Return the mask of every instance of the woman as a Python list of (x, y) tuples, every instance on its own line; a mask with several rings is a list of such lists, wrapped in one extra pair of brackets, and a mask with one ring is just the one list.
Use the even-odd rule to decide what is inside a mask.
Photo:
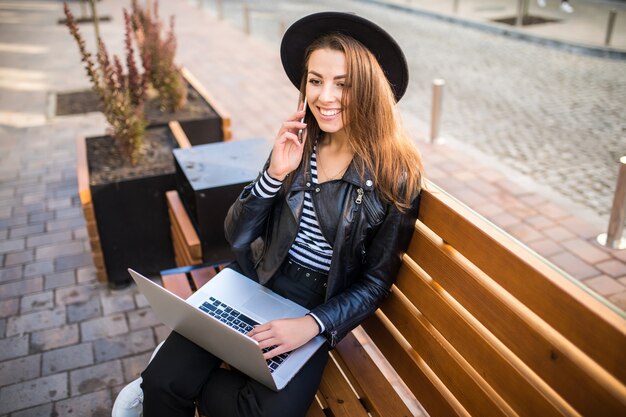
[(326, 12), (308, 16), (295, 23), (285, 34), (281, 47), (281, 58), (288, 76), (306, 100), (306, 107), (291, 115), (283, 124), (276, 137), (271, 155), (256, 181), (246, 187), (231, 208), (225, 222), (225, 232), (237, 259), (232, 267), (309, 309), (311, 313), (299, 318), (276, 320), (258, 326), (248, 334), (263, 348), (276, 346), (265, 354), (267, 358), (298, 348), (320, 333), (328, 340), (283, 390), (274, 392), (241, 373), (220, 368), (220, 360), (173, 332), (143, 374), (144, 416), (192, 416), (196, 403), (201, 413), (211, 416), (304, 416), (312, 402), (331, 348), (345, 335), (375, 311), (388, 294), (413, 231), (422, 179), (421, 157), (400, 126), (395, 104), (405, 92), (408, 81), (407, 65), (401, 50), (392, 38), (376, 25), (355, 15)]

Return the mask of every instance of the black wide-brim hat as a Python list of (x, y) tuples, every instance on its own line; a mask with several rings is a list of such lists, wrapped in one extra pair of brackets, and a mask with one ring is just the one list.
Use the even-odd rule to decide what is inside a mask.
[(309, 15), (293, 23), (284, 34), (281, 44), (281, 60), (286, 73), (291, 82), (299, 89), (304, 73), (304, 62), (306, 49), (316, 39), (327, 34), (338, 33), (347, 35), (362, 43), (375, 56), (383, 70), (391, 86), (397, 102), (401, 99), (407, 89), (409, 77), (408, 65), (405, 56), (397, 42), (382, 28), (370, 21), (354, 14), (335, 12), (322, 12)]

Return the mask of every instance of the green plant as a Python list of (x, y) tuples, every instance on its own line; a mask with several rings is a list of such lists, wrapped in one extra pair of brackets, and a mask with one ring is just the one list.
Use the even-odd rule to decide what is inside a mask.
[(87, 51), (85, 43), (67, 3), (64, 3), (64, 10), (67, 20), (67, 25), (79, 48), (80, 55), (93, 88), (100, 98), (103, 104), (103, 112), (110, 126), (109, 132), (116, 142), (120, 151), (133, 165), (137, 163), (140, 153), (144, 133), (147, 123), (144, 113), (144, 105), (147, 88), (147, 75), (145, 70), (143, 74), (139, 73), (135, 59), (132, 43), (132, 32), (130, 14), (124, 9), (125, 30), (126, 74), (119, 56), (115, 55), (110, 59), (104, 43), (100, 39), (95, 63), (91, 53)]
[(187, 87), (179, 68), (175, 65), (174, 60), (177, 44), (174, 32), (174, 16), (170, 17), (169, 31), (163, 33), (163, 24), (158, 15), (158, 2), (154, 1), (153, 10), (145, 9), (138, 4), (137, 0), (132, 0), (132, 22), (135, 35), (145, 69), (148, 74), (149, 82), (157, 92), (160, 110), (172, 112), (177, 111), (185, 105), (187, 97)]

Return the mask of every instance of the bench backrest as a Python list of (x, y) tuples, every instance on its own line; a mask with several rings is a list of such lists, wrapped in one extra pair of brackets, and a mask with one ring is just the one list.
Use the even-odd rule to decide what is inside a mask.
[(626, 416), (626, 320), (624, 314), (604, 303), (506, 234), (429, 183), (423, 195), (416, 229), (402, 266), (392, 295), (377, 313), (363, 325), (369, 336), (431, 416), (466, 415), (485, 416), (552, 416), (563, 415)]

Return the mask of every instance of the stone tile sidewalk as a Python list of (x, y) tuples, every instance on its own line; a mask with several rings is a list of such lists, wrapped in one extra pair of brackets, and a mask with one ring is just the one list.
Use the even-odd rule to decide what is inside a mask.
[[(82, 89), (88, 86), (76, 49), (65, 27), (55, 24), (62, 15), (60, 2), (28, 1), (0, 1), (0, 242), (0, 416), (108, 416), (116, 393), (143, 369), (153, 348), (169, 332), (159, 323), (135, 288), (114, 292), (96, 280), (76, 187), (74, 142), (77, 135), (99, 135), (106, 127), (100, 114), (47, 118), (48, 92)], [(473, 208), (620, 308), (626, 310), (626, 251), (611, 251), (594, 244), (595, 235), (603, 230), (582, 221), (578, 215), (534, 192), (533, 185), (522, 185), (492, 166), (487, 166), (450, 145), (430, 145), (422, 132), (415, 137), (424, 155), (430, 179)], [(200, 11), (192, 2), (160, 2), (163, 17), (176, 13), (180, 63), (187, 66), (232, 115), (235, 139), (258, 137), (272, 138), (283, 117), (293, 109), (295, 92), (283, 74), (276, 48), (245, 34), (225, 21), (218, 21), (210, 11)], [(111, 14), (113, 22), (101, 25), (102, 34), (113, 52), (121, 51), (121, 10), (129, 2), (118, 0), (98, 3), (102, 15)], [(83, 33), (90, 43), (93, 35), (88, 26), (82, 26)], [(70, 5), (78, 14), (78, 2)]]

